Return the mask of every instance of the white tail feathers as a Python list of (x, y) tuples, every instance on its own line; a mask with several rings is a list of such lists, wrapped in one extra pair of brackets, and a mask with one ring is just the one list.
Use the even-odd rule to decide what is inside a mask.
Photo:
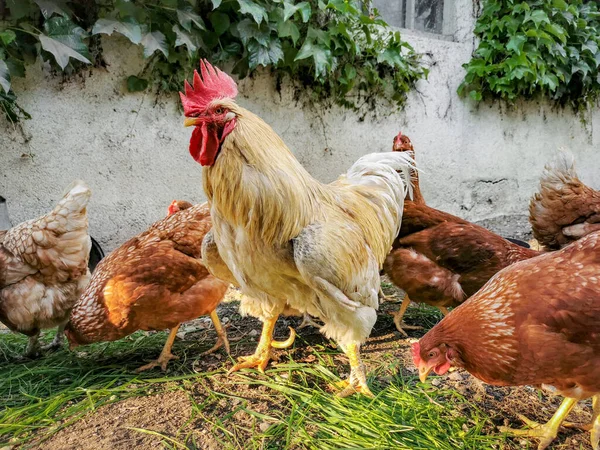
[(546, 185), (555, 189), (560, 189), (560, 186), (572, 180), (579, 180), (575, 168), (574, 156), (567, 148), (560, 148), (558, 153), (550, 163), (546, 165), (542, 176), (540, 182), (542, 186)]
[(54, 213), (65, 215), (69, 213), (76, 213), (80, 212), (85, 208), (86, 208), (91, 196), (91, 191), (88, 185), (83, 180), (75, 180), (67, 188), (63, 197), (54, 209)]
[[(409, 196), (411, 200), (413, 196), (413, 187), (411, 179), (411, 171), (417, 171), (414, 159), (405, 152), (384, 152), (382, 153), (371, 153), (363, 156), (359, 159), (351, 166), (346, 175), (347, 179), (359, 184), (380, 184), (382, 180), (387, 183), (396, 181), (400, 179), (404, 193), (403, 197)], [(360, 181), (359, 178), (366, 178)]]

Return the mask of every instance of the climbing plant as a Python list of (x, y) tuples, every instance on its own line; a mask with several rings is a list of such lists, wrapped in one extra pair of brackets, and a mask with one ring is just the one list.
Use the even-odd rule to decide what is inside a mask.
[(401, 37), (399, 31), (392, 29), (362, 1), (340, 0), (205, 0), (78, 0), (5, 0), (0, 9), (0, 106), (7, 117), (14, 121), (28, 114), (18, 106), (11, 82), (14, 78), (24, 76), (26, 67), (40, 56), (57, 70), (70, 74), (90, 64), (102, 64), (102, 36), (119, 34), (140, 47), (147, 62), (141, 73), (129, 74), (126, 85), (130, 91), (140, 91), (153, 88), (159, 91), (176, 91), (182, 88), (184, 78), (189, 76), (202, 56), (217, 64), (230, 63), (234, 73), (244, 78), (260, 67), (272, 68), (278, 80), (286, 74), (315, 100), (332, 100), (346, 107), (357, 109), (370, 104), (377, 98), (383, 98), (400, 107), (414, 83), (427, 75), (427, 69), (422, 66), (418, 55)]
[(600, 13), (597, 1), (573, 0), (485, 0), (482, 12), (477, 21), (475, 31), (479, 44), (470, 62), (463, 66), (467, 72), (458, 94), (469, 95), (476, 101), (494, 97), (512, 101), (519, 97), (531, 98), (540, 95), (548, 97), (562, 104), (570, 104), (577, 108), (581, 108), (596, 100), (600, 91)]

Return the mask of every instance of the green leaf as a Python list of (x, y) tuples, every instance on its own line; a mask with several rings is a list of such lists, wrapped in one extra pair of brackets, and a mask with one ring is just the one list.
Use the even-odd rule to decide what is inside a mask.
[(10, 12), (10, 17), (14, 20), (18, 20), (29, 15), (33, 10), (32, 4), (27, 0), (7, 0), (6, 4)]
[(54, 14), (56, 14), (68, 18), (72, 16), (73, 12), (66, 6), (64, 1), (54, 0), (33, 0), (39, 7), (41, 11), (44, 18), (48, 19)]
[(527, 40), (527, 37), (522, 35), (517, 35), (512, 37), (506, 47), (509, 50), (511, 50), (520, 55), (524, 45), (524, 44)]
[(547, 85), (551, 91), (555, 91), (559, 84), (559, 80), (558, 79), (555, 75), (551, 74), (545, 74), (542, 78), (542, 84)]
[(182, 29), (177, 24), (172, 26), (172, 30), (176, 36), (176, 41), (174, 46), (177, 47), (184, 45), (187, 47), (190, 57), (198, 49), (199, 43), (196, 37), (191, 35)]
[(283, 19), (284, 21), (288, 21), (288, 19), (294, 15), (298, 8), (297, 5), (285, 2), (284, 5), (284, 14)]
[(138, 92), (143, 91), (147, 88), (149, 84), (148, 80), (141, 78), (132, 75), (128, 77), (127, 82), (128, 91), (131, 92)]
[(158, 50), (162, 52), (167, 58), (169, 53), (169, 52), (165, 36), (162, 32), (158, 31), (154, 31), (146, 34), (143, 36), (141, 43), (144, 48), (144, 57), (147, 58), (151, 56), (154, 52)]
[(53, 17), (44, 23), (46, 34), (40, 34), (39, 37), (42, 48), (52, 54), (62, 70), (68, 65), (70, 57), (85, 63), (90, 64), (88, 46), (83, 42), (83, 38), (87, 37), (87, 33), (68, 19), (64, 17)]
[(11, 83), (10, 74), (8, 67), (4, 60), (0, 60), (0, 85), (4, 90), (7, 94), (10, 90)]
[(16, 37), (16, 34), (11, 30), (6, 30), (2, 32), (0, 32), (0, 40), (6, 45), (7, 45), (14, 41)]
[(287, 37), (291, 37), (292, 40), (295, 46), (300, 36), (300, 32), (297, 26), (291, 21), (287, 21), (283, 22), (278, 22), (278, 35), (282, 38)]
[(215, 12), (211, 14), (210, 19), (213, 28), (218, 35), (222, 35), (229, 29), (230, 25), (230, 20), (228, 15), (220, 12)]
[(564, 0), (553, 0), (552, 2), (552, 6), (559, 9), (564, 11), (567, 10), (568, 6), (567, 2)]
[(332, 60), (331, 51), (323, 45), (314, 43), (307, 39), (296, 56), (295, 61), (306, 59), (312, 56), (315, 66), (315, 73), (317, 78), (324, 76), (329, 68), (331, 68)]
[(206, 30), (204, 22), (202, 18), (198, 15), (193, 12), (192, 8), (188, 6), (187, 8), (183, 9), (177, 9), (177, 14), (178, 20), (182, 27), (190, 33), (192, 27), (192, 23), (196, 25), (200, 30)]
[(264, 46), (267, 46), (270, 39), (271, 32), (269, 27), (265, 24), (258, 25), (250, 19), (244, 19), (238, 23), (237, 28), (240, 38), (245, 45), (252, 39), (254, 39)]
[(545, 11), (544, 11), (540, 9), (537, 9), (532, 12), (527, 17), (524, 21), (524, 23), (528, 22), (529, 20), (533, 21), (536, 27), (539, 27), (540, 24), (544, 22), (545, 23), (550, 24), (550, 21)]
[(248, 57), (249, 67), (251, 70), (255, 68), (259, 65), (266, 66), (270, 64), (276, 65), (279, 61), (283, 59), (283, 52), (279, 40), (273, 38), (270, 42), (268, 47), (264, 46), (253, 40), (248, 45), (248, 51), (249, 55)]
[(300, 11), (302, 18), (302, 20), (305, 24), (309, 20), (312, 14), (312, 12), (311, 5), (307, 2), (305, 1), (298, 4), (296, 8)]
[(131, 18), (124, 19), (123, 21), (119, 21), (112, 19), (101, 18), (95, 23), (92, 30), (92, 35), (103, 34), (112, 35), (113, 32), (117, 32), (128, 38), (132, 43), (137, 44), (141, 43), (142, 37), (142, 32), (140, 26), (135, 19)]
[(221, 5), (222, 1), (223, 0), (211, 0), (213, 6), (213, 10), (218, 8)]
[(472, 99), (476, 101), (480, 101), (482, 100), (482, 96), (481, 92), (475, 90), (471, 90), (469, 93), (469, 95)]
[(268, 21), (268, 16), (266, 11), (263, 7), (251, 0), (237, 0), (240, 7), (240, 13), (245, 14), (250, 14), (253, 18), (256, 23), (260, 24), (263, 20)]

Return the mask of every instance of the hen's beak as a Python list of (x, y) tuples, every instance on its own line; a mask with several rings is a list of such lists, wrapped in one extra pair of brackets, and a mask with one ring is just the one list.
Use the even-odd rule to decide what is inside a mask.
[(186, 117), (184, 121), (184, 125), (185, 127), (194, 126), (198, 125), (200, 122), (197, 117)]
[(430, 372), (433, 370), (433, 366), (428, 366), (426, 362), (422, 361), (421, 361), (418, 368), (420, 381), (424, 383), (426, 380)]

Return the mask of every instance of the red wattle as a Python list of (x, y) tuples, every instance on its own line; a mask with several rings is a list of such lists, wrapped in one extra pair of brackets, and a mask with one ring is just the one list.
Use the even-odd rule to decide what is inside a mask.
[(217, 127), (211, 123), (203, 122), (201, 125), (196, 127), (193, 132), (191, 137), (189, 151), (194, 160), (205, 166), (211, 166), (213, 165), (220, 147), (220, 140), (218, 134)]
[(442, 364), (437, 366), (434, 370), (436, 374), (441, 375), (445, 374), (450, 368), (451, 367), (451, 363), (447, 361), (446, 362)]

